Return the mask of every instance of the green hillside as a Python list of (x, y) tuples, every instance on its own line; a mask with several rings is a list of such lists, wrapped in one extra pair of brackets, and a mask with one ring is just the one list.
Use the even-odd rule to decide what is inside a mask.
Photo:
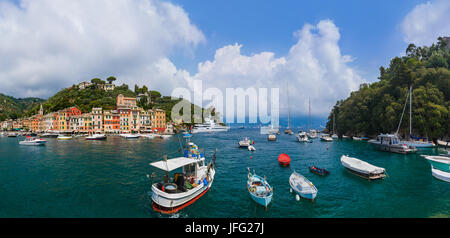
[(43, 99), (35, 98), (21, 98), (17, 99), (13, 97), (4, 95), (0, 93), (0, 121), (4, 121), (6, 119), (14, 119), (22, 117), (24, 114), (44, 101)]
[[(448, 136), (450, 131), (450, 51), (449, 38), (440, 38), (437, 43), (429, 47), (425, 46), (420, 47), (410, 44), (406, 50), (406, 56), (393, 58), (388, 68), (380, 67), (379, 81), (369, 84), (361, 84), (359, 90), (352, 93), (347, 99), (338, 101), (330, 113), (326, 127), (331, 132), (333, 127), (333, 113), (336, 119), (335, 127), (337, 134), (374, 136), (380, 133), (388, 133), (396, 131), (410, 86), (413, 88), (412, 107), (412, 113), (413, 135), (418, 136), (426, 136), (434, 139)], [(406, 110), (399, 133), (407, 136), (409, 132), (409, 110)]]

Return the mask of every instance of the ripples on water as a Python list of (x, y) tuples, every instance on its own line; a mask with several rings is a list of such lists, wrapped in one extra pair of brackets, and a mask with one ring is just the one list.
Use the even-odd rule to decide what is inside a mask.
[[(216, 176), (211, 190), (193, 204), (174, 215), (157, 214), (152, 210), (149, 195), (151, 180), (146, 176), (154, 172), (162, 174), (149, 166), (150, 162), (161, 160), (164, 153), (170, 153), (169, 158), (183, 154), (178, 152), (179, 140), (176, 136), (169, 139), (144, 139), (128, 140), (115, 136), (105, 141), (87, 141), (82, 138), (76, 138), (70, 141), (59, 141), (50, 138), (44, 147), (19, 146), (16, 138), (0, 137), (0, 217), (166, 217), (170, 218), (199, 217), (448, 217), (450, 213), (450, 184), (438, 180), (432, 177), (429, 164), (418, 155), (422, 153), (437, 153), (437, 149), (422, 150), (419, 154), (405, 155), (374, 151), (367, 142), (341, 140), (329, 143), (316, 140), (312, 143), (303, 144), (296, 142), (295, 137), (283, 134), (279, 135), (276, 142), (268, 142), (266, 135), (260, 135), (257, 129), (233, 129), (228, 133), (206, 134), (195, 134), (192, 139), (200, 148), (204, 148), (208, 161), (217, 147)], [(268, 181), (274, 188), (274, 198), (267, 211), (251, 200), (246, 189), (247, 167), (255, 170), (258, 175), (267, 176)], [(382, 181), (368, 181), (348, 173), (339, 162), (342, 154), (353, 156), (386, 169), (389, 176)], [(318, 189), (318, 194), (314, 203), (304, 199), (296, 202), (294, 194), (289, 192), (288, 178), (294, 169), (311, 180)], [(257, 151), (253, 152), (238, 148), (237, 142), (247, 135), (254, 140)], [(276, 157), (283, 152), (289, 154), (292, 160), (289, 168), (279, 167)], [(307, 168), (312, 165), (326, 168), (332, 173), (324, 178), (311, 173)]]

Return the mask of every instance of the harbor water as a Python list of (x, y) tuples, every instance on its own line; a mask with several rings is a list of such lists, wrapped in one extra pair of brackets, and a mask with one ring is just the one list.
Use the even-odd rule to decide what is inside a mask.
[[(45, 146), (22, 146), (17, 142), (24, 137), (12, 138), (0, 137), (0, 217), (158, 217), (274, 217), (278, 218), (389, 217), (450, 217), (450, 184), (436, 179), (431, 174), (430, 164), (419, 154), (437, 154), (439, 149), (424, 149), (415, 154), (405, 155), (376, 151), (366, 142), (339, 139), (333, 142), (321, 142), (318, 138), (312, 143), (298, 143), (294, 135), (279, 134), (275, 142), (267, 142), (267, 135), (261, 135), (258, 129), (233, 129), (226, 133), (196, 134), (191, 138), (204, 152), (208, 161), (217, 148), (216, 174), (212, 187), (204, 196), (177, 214), (171, 215), (162, 215), (153, 211), (150, 197), (151, 175), (154, 171), (160, 178), (162, 173), (148, 164), (162, 159), (165, 153), (170, 158), (183, 155), (179, 144), (185, 142), (180, 134), (168, 139), (126, 139), (112, 135), (105, 141), (86, 141), (82, 136), (65, 142), (50, 138)], [(246, 188), (248, 166), (259, 175), (265, 176), (274, 190), (273, 199), (267, 210), (251, 200)], [(340, 163), (340, 158), (343, 154), (358, 158), (386, 169), (388, 177), (382, 180), (369, 181), (349, 173)], [(318, 194), (314, 202), (304, 199), (296, 201), (295, 194), (290, 193), (289, 176), (294, 170), (308, 178), (318, 189)], [(256, 151), (252, 152), (238, 147), (238, 141), (247, 136), (255, 142)], [(291, 157), (290, 167), (280, 167), (276, 158), (284, 151)], [(310, 165), (328, 169), (331, 173), (323, 178), (308, 171)]]

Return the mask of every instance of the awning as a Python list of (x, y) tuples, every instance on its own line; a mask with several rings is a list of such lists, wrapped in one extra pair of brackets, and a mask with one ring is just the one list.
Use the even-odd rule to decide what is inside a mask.
[(166, 161), (160, 161), (152, 163), (149, 164), (151, 165), (162, 170), (169, 172), (176, 169), (192, 163), (198, 162), (199, 161), (204, 160), (204, 158), (198, 159), (182, 157), (177, 158), (169, 159)]

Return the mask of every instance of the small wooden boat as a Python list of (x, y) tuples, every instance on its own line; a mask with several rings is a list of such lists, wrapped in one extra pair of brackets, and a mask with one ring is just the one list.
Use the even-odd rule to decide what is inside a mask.
[(268, 141), (276, 141), (277, 138), (275, 134), (269, 134), (268, 137)]
[(255, 174), (255, 172), (252, 174), (248, 168), (248, 176), (247, 187), (251, 198), (257, 203), (267, 208), (272, 199), (273, 194), (273, 190), (272, 188), (268, 183), (265, 178), (263, 178)]
[(356, 175), (370, 180), (377, 179), (381, 179), (385, 177), (386, 177), (385, 170), (384, 168), (378, 167), (370, 164), (366, 162), (355, 158), (342, 155), (341, 160), (342, 165), (350, 172)]
[(317, 189), (308, 179), (295, 171), (291, 174), (291, 175), (289, 179), (289, 183), (292, 189), (300, 196), (307, 199), (314, 200), (317, 195), (318, 190)]
[(278, 160), (279, 164), (282, 166), (289, 166), (289, 165), (291, 161), (291, 158), (285, 153), (283, 153), (279, 155)]
[(328, 175), (330, 172), (328, 170), (321, 168), (316, 167), (314, 166), (310, 166), (309, 168), (310, 172), (323, 176)]

